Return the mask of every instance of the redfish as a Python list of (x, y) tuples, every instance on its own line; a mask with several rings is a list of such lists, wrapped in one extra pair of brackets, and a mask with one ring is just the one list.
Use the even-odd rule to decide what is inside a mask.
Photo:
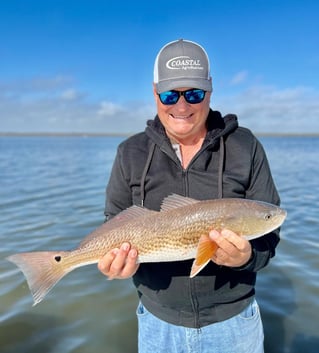
[(103, 224), (91, 233), (72, 251), (47, 251), (22, 253), (11, 255), (7, 259), (17, 265), (24, 274), (33, 297), (34, 305), (39, 303), (59, 280), (74, 269), (87, 265), (96, 263), (111, 249), (120, 247), (123, 242), (128, 242), (138, 250), (138, 263), (180, 261), (194, 258), (190, 277), (196, 276), (206, 265), (211, 259), (217, 248), (217, 244), (209, 238), (209, 232), (214, 229), (218, 231), (228, 229), (249, 240), (263, 236), (281, 226), (287, 215), (286, 211), (275, 205), (259, 201), (235, 198), (230, 198), (200, 201), (173, 194), (164, 199), (159, 212), (137, 206), (133, 206), (123, 211), (109, 221)]

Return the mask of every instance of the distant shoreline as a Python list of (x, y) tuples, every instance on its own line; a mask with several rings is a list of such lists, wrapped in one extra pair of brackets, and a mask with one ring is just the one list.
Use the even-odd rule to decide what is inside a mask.
[(0, 137), (125, 137), (133, 135), (133, 133), (91, 133), (81, 132), (77, 133), (57, 132), (49, 133), (51, 132), (20, 132), (22, 133), (16, 132), (0, 132)]
[[(137, 132), (127, 133), (95, 133), (77, 132), (74, 133), (62, 132), (7, 132), (0, 132), (0, 137), (127, 137), (132, 135)], [(315, 133), (272, 133), (254, 132), (255, 135), (259, 137), (315, 137), (315, 138), (319, 137), (319, 132)]]

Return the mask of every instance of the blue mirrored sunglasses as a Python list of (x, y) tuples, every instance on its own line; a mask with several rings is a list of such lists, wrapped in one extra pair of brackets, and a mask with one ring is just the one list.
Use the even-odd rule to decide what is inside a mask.
[(176, 104), (181, 96), (183, 96), (187, 103), (193, 104), (197, 104), (202, 102), (204, 100), (206, 91), (199, 89), (188, 89), (190, 90), (180, 91), (173, 90), (169, 91), (166, 91), (158, 94), (160, 100), (162, 104), (167, 105), (172, 105)]

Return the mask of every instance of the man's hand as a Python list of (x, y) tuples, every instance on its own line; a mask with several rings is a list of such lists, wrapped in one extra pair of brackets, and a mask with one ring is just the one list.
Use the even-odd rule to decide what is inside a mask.
[(212, 258), (212, 259), (216, 264), (231, 267), (238, 267), (242, 266), (248, 262), (251, 256), (252, 252), (251, 245), (248, 240), (227, 229), (223, 229), (220, 233), (215, 230), (211, 231), (209, 235), (212, 240), (218, 245), (218, 248)]
[(136, 272), (139, 266), (140, 265), (136, 263), (138, 254), (136, 249), (131, 247), (129, 243), (123, 243), (120, 248), (116, 248), (108, 252), (98, 263), (98, 269), (106, 276), (110, 279), (124, 279), (132, 277)]

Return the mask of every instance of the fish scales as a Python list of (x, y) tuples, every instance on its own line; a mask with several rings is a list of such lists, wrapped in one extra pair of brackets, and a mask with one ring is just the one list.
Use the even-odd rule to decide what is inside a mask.
[[(197, 207), (186, 207), (144, 216), (139, 219), (112, 230), (109, 232), (100, 233), (82, 248), (78, 248), (86, 252), (88, 246), (92, 251), (92, 258), (100, 257), (106, 252), (121, 245), (125, 241), (129, 241), (131, 245), (139, 250), (139, 257), (145, 261), (146, 255), (149, 261), (160, 261), (157, 257), (153, 258), (153, 253), (159, 254), (162, 250), (163, 253), (161, 258), (172, 262), (173, 252), (177, 252), (175, 256), (178, 260), (182, 255), (184, 259), (186, 250), (194, 250), (201, 235), (206, 233), (213, 229), (220, 228), (220, 222), (216, 216), (216, 212), (212, 212), (211, 203), (207, 203)], [(167, 255), (171, 250), (171, 255)]]
[[(100, 232), (87, 243), (84, 248), (78, 247), (78, 254), (82, 254), (93, 261), (102, 256), (108, 251), (119, 246), (125, 241), (130, 241), (131, 245), (139, 249), (139, 257), (143, 260), (140, 262), (151, 261), (159, 261), (158, 255), (162, 252), (161, 261), (167, 260), (172, 261), (173, 252), (176, 252), (175, 257), (180, 260), (180, 255), (185, 260), (185, 251), (190, 249), (194, 250), (201, 235), (207, 233), (212, 229), (221, 230), (228, 220), (230, 228), (231, 216), (237, 209), (237, 224), (239, 219), (238, 200), (227, 200), (228, 210), (228, 214), (221, 202), (217, 202), (213, 201), (205, 201), (200, 204), (183, 207), (169, 211), (147, 215), (110, 231)], [(239, 234), (244, 234), (249, 232), (249, 223), (242, 222), (238, 225), (232, 227)], [(211, 207), (217, 203), (218, 207)], [(87, 253), (90, 247), (91, 252)], [(157, 256), (153, 257), (154, 252)]]

